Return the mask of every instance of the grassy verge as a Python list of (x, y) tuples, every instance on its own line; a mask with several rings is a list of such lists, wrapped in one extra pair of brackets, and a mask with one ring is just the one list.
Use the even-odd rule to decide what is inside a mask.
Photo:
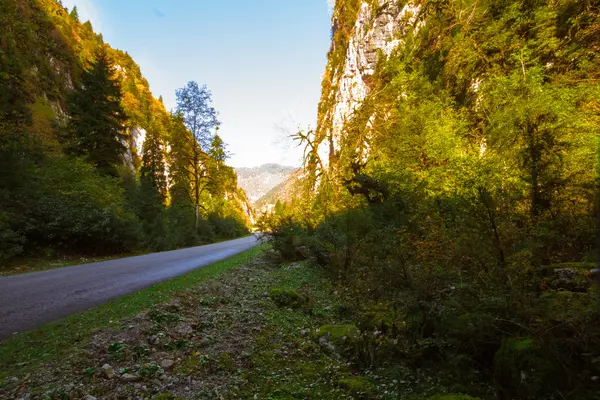
[(61, 360), (65, 353), (77, 351), (98, 330), (111, 326), (117, 328), (122, 321), (156, 305), (165, 302), (177, 293), (198, 285), (202, 282), (218, 276), (243, 264), (262, 251), (262, 245), (256, 248), (187, 274), (153, 286), (138, 292), (112, 301), (88, 311), (70, 316), (60, 320), (49, 323), (35, 330), (15, 335), (0, 344), (0, 381), (7, 376), (18, 376), (36, 369), (49, 362)]
[(78, 265), (111, 260), (115, 259), (135, 256), (139, 255), (148, 254), (148, 252), (136, 252), (132, 253), (129, 253), (103, 257), (67, 256), (60, 258), (27, 258), (10, 261), (8, 264), (0, 268), (0, 276), (6, 276), (29, 273), (61, 268)]
[[(254, 337), (256, 344), (252, 353), (252, 368), (238, 372), (241, 381), (236, 390), (231, 391), (227, 398), (294, 399), (319, 399), (326, 400), (349, 399), (397, 399), (418, 400), (427, 399), (440, 390), (437, 380), (417, 373), (406, 366), (380, 362), (375, 367), (356, 358), (356, 351), (366, 347), (358, 337), (355, 342), (351, 333), (339, 344), (317, 333), (326, 327), (354, 327), (353, 315), (342, 295), (342, 289), (333, 285), (320, 268), (303, 263), (296, 263), (274, 270), (254, 287), (255, 295), (264, 297), (264, 326)], [(300, 297), (287, 305), (272, 299), (273, 293), (291, 291)]]
[[(21, 274), (36, 272), (98, 262), (112, 260), (122, 258), (138, 256), (147, 254), (158, 253), (157, 251), (145, 250), (140, 250), (133, 252), (101, 257), (87, 256), (80, 256), (44, 257), (35, 257), (19, 258), (6, 262), (6, 265), (0, 265), (0, 277)], [(250, 236), (246, 235), (238, 238), (219, 239), (211, 243), (203, 243), (196, 246), (200, 246), (228, 241)], [(164, 251), (179, 250), (177, 249), (172, 249)]]

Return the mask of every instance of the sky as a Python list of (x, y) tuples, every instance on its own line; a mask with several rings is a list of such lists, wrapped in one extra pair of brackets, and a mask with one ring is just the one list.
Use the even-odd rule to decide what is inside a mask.
[(301, 151), (286, 137), (291, 132), (315, 127), (322, 75), (325, 67), (330, 38), (330, 14), (327, 0), (62, 0), (63, 5), (70, 10), (76, 4), (81, 21), (90, 20), (95, 32), (103, 34), (104, 40), (114, 48), (127, 51), (139, 65), (155, 97), (162, 95), (167, 109), (175, 108), (175, 91), (191, 80), (208, 86), (221, 122), (219, 133), (227, 144), (231, 155), (229, 164), (235, 167), (250, 167), (270, 163), (299, 166), (301, 162)]

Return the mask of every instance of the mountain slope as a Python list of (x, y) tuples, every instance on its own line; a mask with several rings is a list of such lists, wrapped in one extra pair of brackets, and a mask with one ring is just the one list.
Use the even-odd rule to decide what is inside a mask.
[(289, 202), (296, 197), (300, 195), (300, 185), (302, 181), (303, 173), (303, 169), (295, 169), (286, 179), (270, 190), (254, 202), (255, 209), (260, 210), (273, 206), (279, 201), (286, 203)]
[(270, 163), (262, 165), (258, 167), (248, 168), (236, 168), (236, 172), (238, 176), (238, 183), (240, 187), (244, 189), (251, 203), (256, 203), (262, 197), (272, 189), (287, 179), (297, 168)]
[[(252, 218), (244, 193), (237, 186), (234, 170), (201, 149), (202, 156), (190, 161), (190, 154), (198, 154), (198, 145), (183, 119), (167, 112), (161, 100), (154, 97), (138, 65), (128, 54), (105, 43), (101, 34), (95, 33), (90, 22), (81, 22), (75, 10), (68, 11), (58, 0), (1, 0), (0, 5), (0, 239), (0, 262), (18, 255), (33, 254), (43, 248), (45, 253), (116, 253), (143, 249), (164, 250), (227, 238), (246, 232)], [(73, 110), (73, 92), (94, 90), (82, 84), (85, 71), (91, 71), (104, 51), (110, 79), (116, 82), (121, 96), (112, 95), (128, 119), (117, 124), (122, 126), (124, 152), (120, 151), (112, 162), (118, 172), (110, 177), (103, 176), (85, 157), (84, 140), (74, 140), (69, 110)], [(154, 171), (163, 171), (166, 193), (156, 197), (154, 183), (142, 183), (142, 163), (156, 163)], [(103, 121), (111, 117), (94, 99), (96, 93), (88, 97), (89, 101), (78, 105), (83, 115), (102, 114), (96, 120)], [(101, 137), (100, 130), (79, 129), (78, 138), (95, 136), (93, 143), (116, 142), (115, 137)], [(201, 212), (191, 212), (190, 202), (200, 201)], [(197, 159), (203, 161), (193, 177), (189, 165), (199, 166)], [(147, 135), (153, 139), (153, 146), (143, 146)], [(152, 157), (141, 158), (143, 152), (153, 151)]]

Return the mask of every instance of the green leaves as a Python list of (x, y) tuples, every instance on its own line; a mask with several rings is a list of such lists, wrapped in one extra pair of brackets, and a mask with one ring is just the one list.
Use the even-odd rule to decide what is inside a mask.
[(122, 163), (122, 157), (126, 149), (125, 145), (124, 124), (127, 118), (121, 104), (121, 90), (120, 86), (114, 77), (115, 71), (109, 59), (105, 48), (101, 47), (96, 53), (95, 60), (89, 69), (83, 73), (80, 86), (76, 87), (69, 99), (69, 112), (70, 116), (68, 129), (66, 146), (69, 153), (83, 156), (103, 174), (117, 177), (117, 166)]

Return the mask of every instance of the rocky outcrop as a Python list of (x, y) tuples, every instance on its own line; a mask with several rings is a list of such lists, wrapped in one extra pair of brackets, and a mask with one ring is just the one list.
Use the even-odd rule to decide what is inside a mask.
[[(341, 65), (332, 65), (331, 58), (327, 67), (331, 71), (325, 76), (332, 76), (332, 89), (327, 93), (323, 93), (322, 102), (328, 102), (330, 106), (322, 117), (317, 128), (318, 152), (321, 160), (325, 165), (331, 156), (330, 152), (339, 152), (343, 127), (370, 92), (370, 81), (380, 57), (389, 57), (394, 50), (403, 42), (405, 37), (411, 29), (419, 26), (417, 17), (420, 9), (419, 5), (396, 0), (386, 2), (382, 1), (374, 5), (372, 1), (362, 1), (354, 26), (353, 33), (347, 44), (346, 55)], [(338, 23), (335, 13), (332, 23), (334, 30)]]

